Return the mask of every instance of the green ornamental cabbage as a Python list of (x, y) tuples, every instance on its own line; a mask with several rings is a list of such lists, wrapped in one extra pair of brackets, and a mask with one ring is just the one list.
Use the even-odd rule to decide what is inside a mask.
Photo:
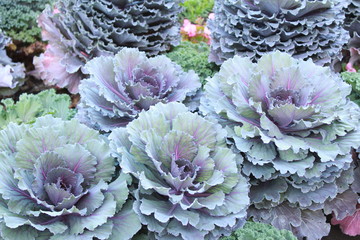
[(360, 133), (359, 129), (360, 111), (359, 107), (347, 98), (352, 88), (327, 67), (316, 66), (312, 61), (295, 60), (289, 54), (276, 52), (263, 56), (256, 65), (250, 59), (237, 56), (225, 62), (218, 73), (206, 83), (204, 96), (201, 100), (200, 111), (216, 117), (227, 128), (229, 137), (237, 149), (245, 154), (242, 172), (250, 178), (250, 195), (252, 206), (249, 210), (249, 215), (254, 217), (254, 221), (269, 223), (277, 228), (291, 230), (300, 238), (305, 237), (309, 240), (320, 239), (329, 232), (330, 228), (324, 215), (332, 212), (341, 219), (355, 210), (357, 195), (348, 189), (353, 180), (353, 170), (351, 148), (359, 147)]
[(239, 165), (242, 160), (241, 156), (233, 153), (231, 149), (227, 148), (225, 141), (226, 132), (220, 125), (188, 111), (184, 104), (172, 102), (167, 104), (159, 103), (145, 112), (141, 112), (137, 119), (128, 124), (126, 128), (117, 128), (110, 135), (112, 151), (119, 157), (121, 167), (124, 172), (132, 174), (139, 182), (138, 188), (135, 192), (135, 198), (134, 209), (140, 217), (142, 224), (146, 225), (149, 232), (149, 237), (159, 239), (184, 239), (188, 240), (217, 239), (224, 234), (228, 235), (234, 230), (245, 224), (246, 212), (249, 202), (247, 181), (240, 173)]
[(358, 72), (342, 72), (341, 75), (344, 81), (348, 83), (352, 86), (352, 90), (350, 95), (349, 98), (353, 101), (359, 105), (360, 105), (360, 73)]
[(65, 94), (56, 94), (55, 89), (50, 89), (41, 92), (35, 95), (33, 94), (27, 94), (25, 93), (20, 96), (19, 100), (15, 103), (13, 99), (9, 98), (1, 100), (1, 104), (3, 107), (0, 111), (0, 128), (5, 128), (10, 122), (19, 123), (17, 124), (26, 123), (32, 123), (37, 119), (35, 118), (49, 114), (55, 117), (60, 118), (67, 120), (71, 119), (75, 115), (75, 110), (69, 108), (71, 101), (69, 95)]
[(224, 237), (220, 239), (223, 240), (297, 240), (297, 239), (290, 231), (284, 230), (280, 230), (268, 224), (253, 222), (247, 222), (244, 227), (233, 232), (230, 237)]
[(180, 65), (185, 71), (194, 70), (199, 76), (200, 80), (203, 85), (206, 83), (206, 78), (211, 77), (218, 71), (218, 67), (216, 64), (208, 62), (208, 57), (210, 52), (210, 48), (206, 43), (202, 42), (196, 44), (188, 41), (183, 41), (180, 45), (176, 47), (170, 52), (165, 55), (170, 58), (170, 59)]
[(79, 123), (74, 119), (68, 122), (48, 115), (38, 118), (34, 124), (26, 124), (18, 125), (11, 122), (5, 130), (0, 131), (0, 173), (1, 177), (0, 186), (0, 237), (5, 240), (62, 240), (129, 239), (140, 229), (141, 225), (136, 215), (132, 209), (133, 201), (127, 201), (129, 191), (127, 187), (130, 177), (122, 172), (113, 182), (115, 170), (115, 160), (111, 157), (107, 139), (95, 131)]

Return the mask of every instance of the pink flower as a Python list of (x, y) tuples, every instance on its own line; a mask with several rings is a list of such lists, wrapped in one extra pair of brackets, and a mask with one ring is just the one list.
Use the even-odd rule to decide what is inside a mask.
[(359, 49), (354, 48), (350, 48), (350, 57), (349, 61), (346, 65), (346, 70), (349, 72), (357, 72), (355, 68), (353, 67), (354, 65), (355, 64), (359, 62), (360, 58), (360, 54)]
[(184, 19), (183, 27), (181, 27), (181, 30), (187, 33), (189, 37), (193, 37), (196, 36), (196, 31), (197, 29), (196, 25), (192, 24), (188, 19)]
[(59, 9), (55, 7), (53, 10), (53, 14), (57, 14), (60, 13)]
[(352, 63), (348, 63), (347, 65), (346, 63), (346, 70), (349, 72), (357, 72), (355, 68), (353, 67)]

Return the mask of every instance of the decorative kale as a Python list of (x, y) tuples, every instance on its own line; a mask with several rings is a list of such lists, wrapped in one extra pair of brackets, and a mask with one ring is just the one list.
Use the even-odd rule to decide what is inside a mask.
[(359, 105), (360, 105), (360, 73), (356, 72), (342, 72), (341, 75), (344, 81), (348, 83), (352, 86), (352, 91), (349, 97), (350, 99)]
[(213, 63), (209, 63), (208, 58), (210, 51), (209, 47), (206, 43), (200, 42), (202, 43), (195, 44), (187, 41), (183, 41), (179, 46), (175, 48), (170, 52), (166, 54), (171, 60), (179, 64), (185, 71), (194, 70), (198, 74), (203, 85), (206, 83), (206, 78), (211, 77), (218, 71), (218, 67)]
[(250, 196), (252, 203), (249, 215), (254, 217), (254, 221), (268, 223), (280, 229), (292, 230), (299, 238), (305, 237), (309, 240), (318, 239), (328, 234), (330, 227), (324, 215), (332, 212), (341, 219), (348, 214), (352, 214), (357, 201), (357, 195), (348, 189), (353, 180), (352, 158), (350, 152), (352, 147), (356, 149), (360, 144), (359, 140), (360, 134), (359, 128), (360, 110), (358, 106), (347, 98), (351, 90), (350, 86), (328, 68), (315, 65), (312, 61), (295, 60), (289, 54), (277, 52), (265, 55), (255, 64), (250, 59), (237, 56), (225, 62), (218, 73), (205, 85), (205, 93), (201, 101), (200, 111), (217, 117), (222, 124), (227, 127), (228, 135), (237, 149), (245, 154), (242, 172), (250, 178), (251, 187)]
[(351, 36), (353, 36), (354, 32), (355, 32), (360, 35), (360, 0), (347, 0), (349, 4), (347, 5), (349, 6), (344, 7), (345, 15), (345, 29), (349, 30)]
[(183, 239), (187, 240), (202, 239), (217, 239), (224, 234), (228, 235), (234, 230), (245, 224), (246, 212), (249, 202), (247, 180), (241, 175), (238, 165), (242, 160), (241, 156), (232, 152), (226, 145), (225, 140), (226, 132), (220, 125), (191, 112), (182, 104), (173, 102), (167, 104), (159, 103), (148, 110), (140, 113), (139, 118), (128, 124), (126, 128), (117, 128), (109, 136), (113, 152), (119, 156), (120, 165), (124, 172), (130, 173), (138, 179), (139, 186), (135, 193), (134, 209), (140, 217), (142, 224), (147, 225), (151, 237), (158, 239)]
[(78, 106), (79, 112), (78, 116), (82, 121), (88, 125), (104, 131), (110, 131), (115, 128), (121, 126), (125, 126), (137, 116), (143, 110), (148, 110), (150, 106), (154, 105), (159, 102), (166, 103), (176, 101), (183, 102), (187, 96), (195, 95), (197, 91), (201, 86), (198, 76), (193, 71), (183, 72), (180, 66), (173, 63), (170, 59), (165, 56), (159, 56), (147, 59), (146, 54), (135, 49), (125, 48), (113, 57), (99, 57), (89, 61), (85, 67), (90, 75), (89, 79), (83, 80), (80, 86), (81, 101)]
[(45, 8), (46, 4), (52, 3), (55, 0), (0, 0), (0, 28), (9, 36), (13, 39), (28, 43), (31, 43), (41, 39), (40, 35), (41, 31), (37, 24), (36, 19)]
[(74, 110), (69, 108), (71, 102), (70, 97), (66, 94), (56, 94), (54, 89), (52, 89), (43, 91), (36, 95), (23, 93), (25, 94), (20, 95), (20, 99), (15, 104), (13, 99), (10, 98), (1, 100), (1, 104), (3, 107), (0, 111), (0, 128), (5, 128), (10, 122), (19, 123), (17, 124), (26, 123), (32, 123), (37, 119), (35, 118), (49, 114), (55, 117), (61, 118), (65, 120), (71, 119), (74, 116), (75, 112)]
[(110, 155), (110, 151), (107, 140), (98, 133), (79, 123), (74, 119), (70, 121), (65, 121), (48, 115), (38, 118), (34, 124), (26, 124), (18, 125), (11, 122), (6, 129), (0, 131), (0, 173), (1, 177), (0, 186), (0, 226), (2, 239), (7, 240), (49, 239), (53, 240), (70, 239), (129, 239), (140, 229), (141, 225), (132, 207), (133, 203), (127, 200), (129, 191), (126, 183), (130, 181), (130, 176), (122, 173), (110, 184), (115, 172), (115, 161)]
[(35, 58), (34, 63), (37, 69), (37, 75), (43, 79), (49, 84), (67, 88), (73, 93), (77, 93), (79, 82), (84, 76), (83, 66), (88, 60), (101, 55), (111, 55), (118, 52), (124, 47), (134, 47), (146, 52), (148, 56), (154, 56), (167, 51), (173, 46), (180, 44), (180, 24), (177, 17), (181, 10), (179, 4), (183, 0), (153, 0), (141, 1), (123, 0), (119, 1), (107, 0), (100, 1), (96, 0), (63, 0), (57, 2), (55, 10), (47, 8), (39, 18), (39, 23), (43, 30), (43, 39), (49, 41), (48, 50), (39, 58)]
[(317, 64), (321, 65), (330, 63), (332, 59), (338, 55), (344, 45), (348, 40), (348, 33), (343, 29), (343, 25), (345, 16), (342, 9), (346, 1), (328, 0), (319, 1), (309, 0), (216, 0), (214, 9), (215, 19), (209, 21), (209, 28), (211, 32), (211, 51), (210, 60), (220, 64), (235, 55), (245, 56), (249, 57), (253, 60), (257, 60), (266, 53), (276, 50), (286, 52), (292, 55), (296, 58), (305, 59), (313, 59)]
[(7, 55), (5, 48), (10, 42), (10, 39), (3, 34), (0, 29), (0, 96), (2, 97), (11, 95), (18, 91), (19, 87), (23, 85), (25, 80), (25, 68), (23, 64), (18, 63), (14, 63)]
[(297, 239), (290, 231), (284, 230), (279, 230), (272, 226), (268, 224), (259, 223), (253, 222), (247, 222), (243, 228), (237, 230), (230, 235), (232, 236), (220, 238), (223, 240), (278, 240), (297, 240)]
[(190, 20), (191, 22), (195, 22), (199, 17), (204, 18), (206, 18), (213, 9), (214, 4), (214, 0), (186, 0), (185, 2), (181, 4), (184, 8), (184, 10), (181, 14), (181, 18)]

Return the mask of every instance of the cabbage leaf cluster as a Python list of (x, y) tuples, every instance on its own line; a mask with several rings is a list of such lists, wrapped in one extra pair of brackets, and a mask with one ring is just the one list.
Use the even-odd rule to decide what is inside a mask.
[(343, 29), (343, 25), (345, 17), (343, 7), (347, 5), (346, 1), (330, 0), (325, 0), (319, 1), (315, 0), (217, 0), (214, 7), (215, 19), (208, 22), (209, 28), (211, 32), (211, 51), (210, 60), (218, 64), (220, 64), (235, 55), (245, 56), (257, 60), (265, 54), (274, 50), (279, 50), (290, 54), (299, 59), (311, 59), (319, 65), (329, 64), (334, 57), (338, 56), (342, 48), (347, 42), (349, 37), (347, 31)]
[(359, 36), (360, 32), (360, 0), (348, 0), (348, 4), (345, 8), (344, 6), (345, 18), (345, 29), (347, 29), (349, 31), (351, 36), (353, 36), (356, 32)]
[(359, 126), (360, 110), (358, 106), (347, 98), (352, 88), (327, 67), (316, 66), (312, 61), (296, 60), (288, 54), (277, 51), (263, 56), (256, 64), (249, 59), (237, 56), (225, 62), (218, 73), (205, 85), (205, 94), (201, 101), (201, 111), (217, 118), (227, 128), (229, 137), (238, 151), (243, 152), (246, 157), (243, 164), (242, 172), (249, 177), (251, 185), (250, 194), (252, 205), (249, 213), (255, 220), (271, 224), (280, 229), (292, 230), (299, 238), (318, 239), (328, 234), (330, 228), (324, 215), (332, 212), (341, 219), (355, 210), (357, 195), (348, 189), (353, 180), (353, 170), (351, 148), (357, 148), (360, 144), (358, 140), (360, 136)]
[(4, 130), (0, 131), (0, 173), (1, 177), (0, 186), (0, 236), (5, 240), (60, 240), (67, 239), (71, 240), (80, 239), (84, 240), (101, 239), (129, 239), (141, 228), (141, 224), (132, 208), (133, 202), (127, 201), (129, 192), (127, 187), (131, 177), (122, 173), (113, 180), (115, 172), (115, 160), (110, 155), (110, 151), (107, 139), (95, 131), (79, 123), (74, 119), (68, 122), (48, 115), (38, 118), (34, 124), (26, 124), (18, 125), (11, 122)]
[(55, 89), (50, 89), (41, 92), (35, 95), (33, 94), (26, 94), (28, 93), (21, 94), (19, 100), (15, 103), (12, 98), (8, 98), (1, 100), (0, 104), (4, 107), (0, 111), (0, 129), (5, 128), (10, 122), (19, 123), (17, 124), (26, 123), (32, 123), (37, 119), (35, 118), (49, 114), (55, 117), (60, 118), (67, 120), (71, 119), (75, 114), (75, 110), (70, 108), (71, 101), (69, 95), (65, 94), (56, 94)]
[(195, 95), (197, 91), (201, 86), (199, 78), (194, 71), (184, 72), (179, 65), (173, 63), (170, 59), (165, 56), (160, 56), (149, 58), (146, 57), (145, 53), (133, 48), (124, 48), (117, 55), (106, 57), (104, 56), (96, 58), (88, 62), (85, 67), (91, 78), (83, 80), (80, 86), (81, 101), (78, 107), (78, 116), (82, 121), (88, 125), (104, 131), (110, 131), (117, 127), (121, 127), (125, 126), (136, 117), (143, 110), (148, 110), (150, 106), (160, 102), (164, 103), (177, 101), (181, 102), (185, 100), (187, 96)]
[(242, 160), (241, 155), (235, 154), (225, 144), (226, 131), (218, 124), (188, 111), (184, 104), (172, 102), (167, 104), (159, 103), (145, 112), (141, 112), (137, 119), (128, 124), (126, 128), (117, 128), (110, 134), (111, 144), (114, 153), (119, 157), (120, 165), (124, 172), (133, 174), (139, 183), (138, 188), (135, 192), (135, 199), (134, 209), (140, 217), (142, 224), (146, 225), (150, 233), (149, 236), (158, 239), (217, 239), (223, 234), (228, 235), (235, 229), (242, 226), (246, 219), (246, 211), (249, 203), (248, 190), (248, 182), (240, 173), (239, 165)]

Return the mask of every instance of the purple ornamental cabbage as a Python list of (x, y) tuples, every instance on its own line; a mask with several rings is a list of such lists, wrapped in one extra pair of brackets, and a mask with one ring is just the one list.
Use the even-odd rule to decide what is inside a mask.
[(112, 182), (115, 171), (115, 161), (110, 155), (110, 151), (107, 140), (97, 132), (79, 123), (75, 120), (65, 121), (48, 115), (38, 118), (33, 125), (26, 124), (20, 125), (11, 123), (4, 130), (0, 131), (0, 173), (1, 177), (0, 186), (0, 235), (3, 240), (80, 240), (107, 239), (111, 240), (130, 239), (141, 227), (138, 217), (132, 209), (133, 202), (127, 200), (129, 191), (127, 186), (130, 176), (123, 173)]
[(353, 212), (357, 201), (357, 194), (348, 189), (353, 180), (353, 167), (350, 149), (359, 147), (360, 132), (359, 130), (360, 110), (356, 104), (347, 99), (351, 89), (339, 76), (331, 72), (330, 68), (317, 66), (311, 61), (296, 60), (289, 55), (278, 51), (264, 56), (255, 64), (248, 58), (236, 56), (223, 64), (219, 73), (209, 80), (205, 87), (205, 93), (201, 101), (200, 111), (215, 117), (227, 128), (229, 137), (238, 151), (243, 152), (246, 157), (243, 164), (242, 172), (250, 178), (251, 187), (250, 194), (252, 205), (248, 213), (254, 220), (270, 224), (280, 229), (292, 230), (301, 240), (304, 236), (309, 240), (320, 239), (329, 233), (330, 227), (324, 215), (332, 212), (341, 219)]
[(239, 165), (242, 160), (241, 156), (233, 153), (225, 144), (226, 131), (218, 124), (191, 112), (181, 103), (159, 103), (146, 111), (140, 112), (139, 118), (128, 124), (126, 128), (117, 128), (110, 134), (111, 144), (114, 153), (119, 157), (120, 165), (125, 173), (130, 173), (138, 179), (139, 185), (135, 193), (135, 199), (134, 209), (140, 217), (142, 224), (147, 225), (150, 239), (183, 239), (188, 240), (217, 239), (223, 234), (228, 235), (235, 229), (242, 226), (246, 219), (246, 212), (249, 202), (247, 180), (241, 175)]
[(0, 96), (4, 97), (5, 96), (9, 96), (15, 93), (19, 90), (19, 87), (23, 85), (25, 80), (25, 68), (23, 64), (18, 63), (14, 63), (7, 55), (5, 49), (6, 45), (10, 43), (11, 39), (7, 37), (3, 34), (0, 29)]
[(148, 110), (150, 106), (160, 102), (166, 103), (176, 101), (180, 102), (184, 101), (187, 96), (194, 95), (201, 86), (199, 78), (194, 71), (184, 72), (179, 65), (173, 63), (170, 59), (165, 56), (159, 56), (151, 58), (147, 58), (145, 54), (136, 49), (124, 48), (119, 53), (112, 57), (99, 57), (89, 61), (85, 67), (91, 77), (82, 81), (80, 87), (81, 101), (78, 107), (79, 111), (78, 117), (84, 122), (91, 126), (104, 131), (110, 131), (116, 127), (125, 126), (131, 121), (136, 118), (139, 112), (143, 110)]
[(347, 0), (348, 2), (348, 4), (345, 8), (344, 6), (345, 18), (345, 29), (347, 29), (352, 37), (354, 33), (360, 34), (360, 0)]
[(356, 68), (358, 67), (360, 59), (360, 0), (348, 0), (349, 4), (344, 10), (346, 14), (345, 29), (348, 30), (351, 37), (346, 48), (342, 50), (344, 58), (342, 62), (336, 62), (336, 70), (340, 72), (342, 69), (342, 63), (345, 62), (347, 63), (346, 68), (347, 71), (356, 72)]
[(215, 14), (215, 19), (209, 21), (209, 28), (211, 32), (211, 53), (209, 59), (219, 65), (236, 54), (245, 57), (250, 57), (254, 60), (258, 60), (261, 56), (275, 50), (279, 50), (290, 54), (299, 59), (312, 59), (319, 65), (329, 64), (333, 58), (338, 56), (342, 48), (348, 42), (348, 35), (347, 31), (343, 29), (343, 25), (345, 17), (343, 7), (346, 4), (344, 0), (230, 0), (215, 0), (214, 12)]
[(42, 29), (43, 39), (49, 42), (49, 48), (38, 58), (33, 59), (36, 67), (35, 76), (40, 78), (50, 85), (55, 85), (68, 88), (71, 93), (77, 93), (79, 83), (85, 74), (83, 67), (86, 62), (100, 55), (111, 55), (116, 53), (124, 47), (130, 47), (137, 48), (147, 53), (148, 56), (155, 56), (169, 50), (171, 46), (179, 45), (181, 39), (178, 15), (182, 9), (179, 4), (184, 0), (148, 0), (144, 1), (122, 0), (62, 0), (56, 2), (54, 10), (49, 8), (45, 9), (38, 21)]

